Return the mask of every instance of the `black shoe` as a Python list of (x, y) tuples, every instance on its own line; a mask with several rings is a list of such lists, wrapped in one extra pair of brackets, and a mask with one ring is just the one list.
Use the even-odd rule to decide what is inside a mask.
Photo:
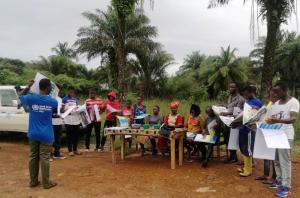
[(202, 164), (202, 167), (205, 168), (208, 166), (208, 161), (204, 160)]
[(40, 185), (40, 182), (38, 181), (35, 183), (31, 183), (30, 182), (29, 187), (32, 188), (36, 187)]
[(224, 164), (230, 164), (238, 162), (238, 160), (236, 159), (228, 159), (224, 161)]

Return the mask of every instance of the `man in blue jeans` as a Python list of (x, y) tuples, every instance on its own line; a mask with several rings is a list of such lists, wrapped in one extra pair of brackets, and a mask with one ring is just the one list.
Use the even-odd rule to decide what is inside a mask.
[[(49, 96), (51, 89), (51, 83), (49, 79), (42, 79), (39, 83), (39, 87), (40, 91), (39, 95), (25, 95), (21, 94), (20, 98), (21, 104), (29, 106), (29, 127), (27, 135), (29, 139), (30, 151), (29, 162), (30, 182), (29, 187), (36, 187), (41, 183), (38, 181), (39, 169), (39, 164), (41, 164), (42, 182), (44, 189), (48, 189), (53, 187), (58, 184), (49, 180), (49, 171), (50, 167), (49, 158), (54, 140), (54, 136), (52, 122), (52, 115), (56, 110), (58, 105), (56, 100), (55, 100)], [(33, 83), (30, 83), (25, 90), (29, 90)]]

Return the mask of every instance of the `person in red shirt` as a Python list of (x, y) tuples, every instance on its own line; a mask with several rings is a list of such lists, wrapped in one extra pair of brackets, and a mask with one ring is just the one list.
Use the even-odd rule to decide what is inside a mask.
[(175, 101), (171, 103), (170, 106), (171, 113), (167, 116), (164, 119), (164, 123), (169, 126), (172, 127), (176, 128), (180, 128), (183, 127), (183, 117), (178, 113), (179, 103), (180, 102)]
[(132, 107), (132, 102), (131, 100), (127, 100), (126, 102), (126, 106), (122, 108), (121, 112), (122, 116), (126, 117), (127, 119), (128, 117), (128, 121), (129, 125), (132, 123), (134, 115), (134, 109)]
[[(96, 91), (92, 89), (92, 90), (89, 91), (89, 98), (85, 100), (87, 110), (89, 115), (92, 122), (87, 126), (86, 131), (85, 143), (86, 149), (85, 151), (88, 152), (90, 151), (90, 141), (91, 133), (94, 127), (94, 129), (96, 137), (96, 146), (95, 151), (98, 152), (100, 151), (100, 141), (101, 137), (100, 133), (101, 129), (101, 116), (100, 118), (101, 112), (102, 101), (100, 98), (96, 98)], [(98, 112), (95, 111), (97, 110)]]
[[(104, 103), (102, 106), (102, 109), (105, 110), (106, 116), (105, 122), (104, 124), (104, 128), (107, 128), (117, 126), (117, 116), (120, 111), (120, 103), (117, 101), (116, 100), (117, 94), (113, 91), (112, 91), (108, 93), (107, 98), (108, 98)], [(103, 151), (106, 140), (106, 136), (103, 135), (101, 141), (101, 151)]]
[[(171, 101), (170, 107), (171, 113), (167, 116), (164, 119), (164, 125), (165, 123), (168, 127), (181, 128), (184, 126), (184, 120), (182, 116), (178, 113), (179, 103), (180, 102), (174, 101), (172, 103)], [(163, 156), (164, 154), (168, 149), (168, 139), (164, 137), (160, 136), (159, 138), (158, 136), (157, 148), (162, 152)]]

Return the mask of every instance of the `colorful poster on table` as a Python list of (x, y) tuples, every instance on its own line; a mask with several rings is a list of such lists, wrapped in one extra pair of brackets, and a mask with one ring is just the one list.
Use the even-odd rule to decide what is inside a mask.
[(194, 141), (199, 142), (203, 142), (208, 143), (215, 144), (217, 139), (217, 135), (215, 131), (215, 129), (214, 129), (217, 124), (216, 120), (215, 120), (211, 122), (210, 122), (207, 127), (208, 129), (209, 134), (207, 135), (197, 134), (194, 140)]

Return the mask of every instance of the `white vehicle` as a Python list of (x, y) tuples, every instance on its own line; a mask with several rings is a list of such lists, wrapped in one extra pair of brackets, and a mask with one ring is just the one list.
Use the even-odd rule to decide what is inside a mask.
[(13, 132), (22, 132), (27, 133), (28, 129), (28, 127), (29, 113), (26, 113), (23, 107), (19, 105), (19, 100), (18, 95), (14, 87), (15, 86), (0, 86), (0, 132), (6, 132), (4, 131)]

